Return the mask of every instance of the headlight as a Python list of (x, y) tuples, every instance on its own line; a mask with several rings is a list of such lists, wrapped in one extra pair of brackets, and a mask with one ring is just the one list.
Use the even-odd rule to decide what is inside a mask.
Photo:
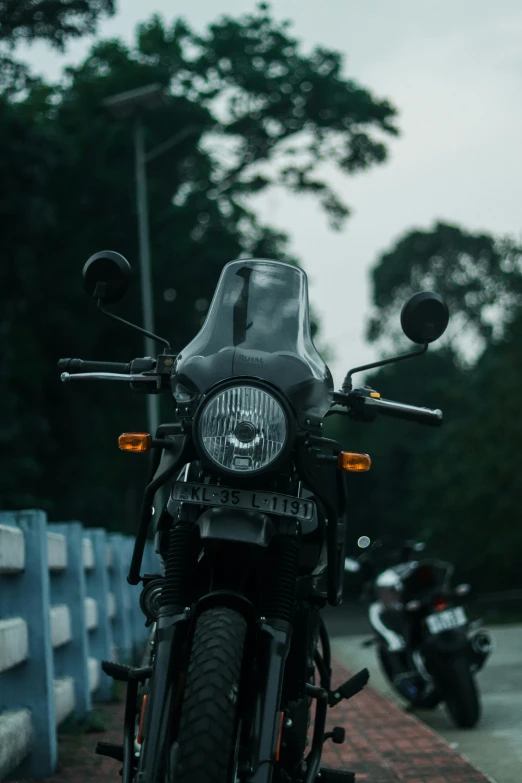
[(234, 386), (218, 393), (207, 402), (200, 415), (198, 431), (200, 443), (208, 456), (215, 464), (226, 470), (241, 473), (253, 473), (267, 467), (279, 457), (285, 446), (288, 435), (287, 417), (282, 406), (274, 396), (260, 388), (252, 386)]

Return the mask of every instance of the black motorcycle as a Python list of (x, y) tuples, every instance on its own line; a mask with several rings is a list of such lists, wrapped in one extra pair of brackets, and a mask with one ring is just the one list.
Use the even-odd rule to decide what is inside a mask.
[(406, 647), (401, 654), (403, 670), (417, 672), (420, 688), (410, 698), (396, 687), (396, 673), (388, 637), (391, 633), (379, 616), (379, 604), (373, 603), (370, 607), (370, 620), (377, 633), (376, 637), (364, 645), (376, 644), (378, 658), (383, 671), (392, 687), (415, 708), (433, 709), (443, 702), (456, 725), (461, 728), (472, 728), (478, 723), (481, 713), (481, 705), (475, 675), (485, 664), (493, 648), (493, 638), (489, 631), (481, 627), (481, 621), (469, 621), (464, 605), (472, 588), (467, 584), (452, 586), (453, 567), (450, 563), (436, 559), (423, 558), (383, 571), (373, 582), (373, 595), (385, 610), (386, 605), (398, 607), (391, 611), (399, 611), (402, 616), (401, 626), (406, 629), (405, 637)]
[[(145, 492), (128, 581), (143, 584), (140, 606), (155, 630), (148, 665), (132, 668), (104, 661), (104, 672), (128, 682), (123, 747), (100, 743), (96, 751), (123, 761), (123, 783), (267, 783), (271, 781), (311, 783), (317, 779), (324, 740), (344, 741), (344, 728), (325, 733), (327, 709), (361, 691), (369, 677), (367, 669), (332, 690), (329, 637), (319, 611), (327, 604), (338, 605), (342, 601), (347, 515), (346, 472), (369, 469), (369, 456), (347, 452), (322, 433), (324, 417), (334, 412), (369, 421), (381, 413), (435, 426), (441, 424), (442, 412), (386, 401), (370, 388), (352, 389), (350, 371), (340, 392), (334, 392), (332, 376), (311, 340), (306, 274), (296, 266), (268, 260), (239, 260), (225, 265), (204, 325), (192, 342), (176, 356), (164, 339), (164, 353), (123, 364), (61, 359), (62, 381), (93, 379), (126, 381), (138, 392), (167, 394), (173, 400), (172, 423), (161, 424), (155, 433), (125, 433), (118, 442), (123, 450), (152, 452), (150, 480)], [(130, 266), (121, 255), (106, 250), (90, 258), (84, 268), (84, 284), (102, 312), (122, 322), (101, 305), (119, 300), (128, 288)], [(400, 317), (405, 334), (423, 348), (403, 357), (421, 354), (444, 332), (449, 318), (446, 304), (435, 294), (423, 292), (409, 299)], [(161, 486), (169, 493), (156, 527), (156, 546), (165, 568), (155, 575), (139, 574), (152, 515), (153, 498)], [(321, 770), (322, 780), (353, 780), (353, 774)], [(307, 736), (313, 719), (311, 744)]]

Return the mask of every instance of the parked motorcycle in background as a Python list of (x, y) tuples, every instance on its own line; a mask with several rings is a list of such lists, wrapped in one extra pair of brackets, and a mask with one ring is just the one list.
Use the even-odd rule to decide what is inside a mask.
[[(352, 373), (420, 354), (445, 331), (450, 313), (440, 296), (425, 291), (415, 295), (403, 307), (401, 323), (406, 336), (423, 347), (415, 352), (350, 370), (339, 393), (334, 391), (332, 377), (311, 339), (306, 275), (299, 267), (275, 261), (252, 259), (231, 262), (224, 267), (203, 328), (190, 344), (175, 356), (166, 340), (152, 336), (164, 344), (164, 353), (123, 364), (61, 359), (62, 381), (98, 379), (127, 382), (134, 391), (165, 394), (172, 401), (172, 418), (154, 433), (124, 433), (118, 441), (122, 451), (152, 452), (151, 472), (141, 511), (128, 581), (144, 584), (139, 606), (154, 630), (144, 667), (132, 668), (104, 661), (104, 672), (128, 682), (123, 747), (99, 742), (98, 753), (123, 761), (122, 783), (314, 783), (321, 771), (321, 781), (353, 781), (353, 774), (319, 769), (324, 741), (344, 742), (344, 727), (325, 732), (327, 709), (355, 695), (369, 680), (366, 669), (339, 687), (332, 688), (330, 646), (320, 609), (342, 602), (346, 531), (349, 521), (345, 473), (370, 469), (369, 455), (348, 452), (321, 432), (326, 415), (337, 414), (368, 422), (380, 413), (438, 427), (443, 413), (383, 399), (370, 388), (352, 389)], [(84, 268), (84, 284), (104, 314), (121, 321), (101, 305), (119, 300), (127, 290), (130, 266), (121, 255), (106, 250), (90, 258)], [(155, 494), (162, 485), (169, 491), (156, 528), (158, 574), (140, 574)]]
[(463, 604), (472, 590), (469, 584), (451, 585), (454, 568), (449, 562), (419, 556), (425, 547), (423, 543), (410, 541), (400, 549), (386, 553), (381, 541), (376, 543), (357, 560), (345, 559), (345, 571), (361, 571), (366, 583), (366, 594), (371, 600), (367, 614), (376, 636), (364, 645), (376, 644), (379, 663), (386, 677), (396, 692), (416, 708), (431, 709), (443, 702), (456, 725), (462, 728), (472, 728), (478, 723), (481, 713), (480, 697), (475, 675), (485, 664), (494, 644), (492, 634), (481, 626), (481, 621), (470, 622)]

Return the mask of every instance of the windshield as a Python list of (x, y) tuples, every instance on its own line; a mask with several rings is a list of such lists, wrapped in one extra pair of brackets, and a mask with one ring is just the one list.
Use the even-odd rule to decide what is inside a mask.
[[(203, 392), (214, 384), (229, 377), (246, 376), (260, 378), (277, 386), (285, 392), (299, 409), (313, 411), (322, 416), (330, 407), (333, 384), (330, 372), (314, 346), (310, 330), (307, 277), (301, 268), (284, 263), (268, 260), (242, 260), (229, 263), (223, 269), (205, 322), (200, 332), (178, 357), (175, 374), (179, 384), (187, 386), (187, 391)], [(180, 389), (175, 388), (175, 396), (179, 397)]]

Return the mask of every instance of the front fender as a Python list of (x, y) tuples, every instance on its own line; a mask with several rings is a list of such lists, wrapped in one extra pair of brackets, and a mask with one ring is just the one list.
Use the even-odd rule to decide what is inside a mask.
[(232, 541), (232, 542), (248, 544), (266, 548), (270, 543), (276, 531), (273, 521), (265, 514), (248, 510), (219, 507), (214, 507), (205, 511), (196, 522), (202, 540)]
[(197, 602), (194, 611), (194, 615), (196, 618), (204, 611), (221, 606), (225, 606), (236, 611), (244, 617), (248, 624), (255, 625), (257, 621), (255, 609), (251, 602), (245, 597), (236, 591), (230, 590), (215, 590), (201, 597)]

